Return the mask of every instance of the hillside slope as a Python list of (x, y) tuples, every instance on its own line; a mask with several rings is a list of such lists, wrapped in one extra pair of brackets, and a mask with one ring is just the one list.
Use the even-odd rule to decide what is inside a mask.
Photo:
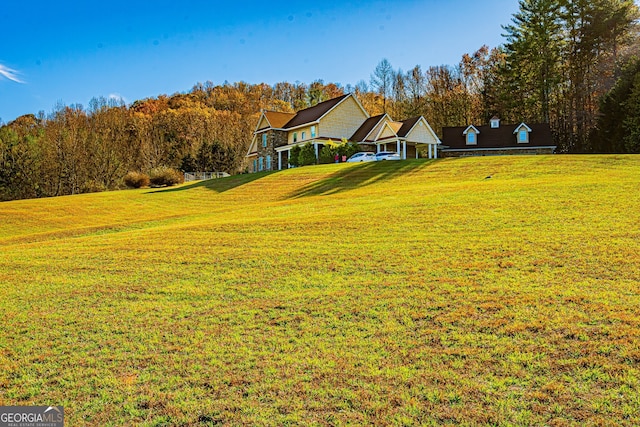
[(137, 190), (0, 203), (0, 248), (0, 405), (63, 405), (69, 425), (358, 424), (640, 424), (640, 313), (640, 258), (640, 156), (525, 156), (316, 166), (278, 172), (233, 177), (164, 190)]

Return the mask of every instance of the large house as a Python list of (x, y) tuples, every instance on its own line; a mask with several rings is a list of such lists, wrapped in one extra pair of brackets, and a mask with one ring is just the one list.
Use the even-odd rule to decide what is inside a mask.
[(386, 114), (371, 117), (353, 94), (348, 94), (319, 103), (312, 107), (293, 113), (263, 111), (258, 122), (247, 156), (250, 171), (255, 172), (267, 170), (280, 170), (288, 168), (289, 151), (295, 146), (310, 143), (314, 146), (317, 159), (321, 148), (330, 141), (337, 142), (345, 140), (359, 144), (364, 151), (397, 151), (403, 159), (417, 157), (425, 150), (428, 158), (437, 158), (437, 147), (441, 142), (428, 123), (422, 116), (398, 122), (394, 121)]
[(478, 126), (448, 127), (443, 128), (443, 139), (441, 149), (442, 156), (448, 157), (477, 156), (515, 154), (552, 154), (556, 148), (549, 125), (545, 123), (531, 124), (524, 123), (507, 125), (501, 124), (499, 118), (494, 116), (490, 121), (489, 125)]

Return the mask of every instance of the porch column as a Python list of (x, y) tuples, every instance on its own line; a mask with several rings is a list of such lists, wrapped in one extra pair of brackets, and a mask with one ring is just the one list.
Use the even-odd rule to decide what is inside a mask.
[(282, 153), (280, 150), (278, 153), (278, 170), (282, 170)]
[(406, 159), (407, 157), (407, 140), (403, 141), (403, 150), (402, 159)]
[(400, 156), (401, 152), (400, 142), (398, 139), (397, 142), (397, 147), (396, 151)]
[(376, 153), (379, 153), (380, 151), (380, 144), (377, 144), (376, 142)]
[(437, 153), (437, 145), (433, 145), (433, 150), (434, 154), (433, 158), (436, 159), (438, 158)]
[(316, 163), (320, 162), (319, 161), (319, 155), (318, 144), (316, 143), (314, 143), (314, 147), (316, 159)]
[(432, 153), (431, 149), (432, 145), (430, 144), (428, 144), (428, 159), (431, 159), (432, 157)]
[(419, 157), (418, 146), (416, 143), (415, 150), (415, 158), (418, 159)]

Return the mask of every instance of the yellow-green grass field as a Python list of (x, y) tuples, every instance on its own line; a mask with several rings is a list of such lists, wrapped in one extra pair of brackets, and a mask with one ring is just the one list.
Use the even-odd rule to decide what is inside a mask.
[(556, 155), (385, 162), (354, 165), (327, 165), (220, 179), (163, 190), (146, 189), (0, 203), (0, 405), (63, 405), (68, 426), (177, 425), (640, 425), (640, 156), (566, 156)]

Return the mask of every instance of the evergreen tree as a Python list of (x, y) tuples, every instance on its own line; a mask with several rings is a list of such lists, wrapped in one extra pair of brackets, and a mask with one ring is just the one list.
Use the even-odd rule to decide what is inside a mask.
[(509, 107), (518, 111), (523, 120), (549, 122), (552, 105), (558, 97), (561, 78), (560, 61), (563, 45), (563, 30), (560, 18), (561, 5), (558, 0), (520, 0), (520, 12), (514, 14), (511, 25), (504, 26), (506, 40), (505, 49), (507, 61), (503, 77), (510, 82), (509, 88), (513, 102)]

